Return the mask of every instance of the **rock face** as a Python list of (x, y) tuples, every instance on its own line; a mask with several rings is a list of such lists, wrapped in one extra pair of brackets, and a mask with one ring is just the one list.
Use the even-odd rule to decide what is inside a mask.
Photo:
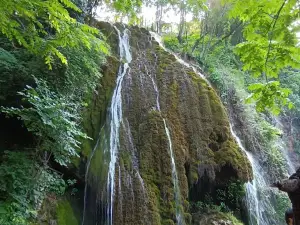
[(196, 224), (199, 225), (242, 225), (242, 223), (237, 220), (233, 215), (219, 212), (215, 211), (213, 211), (209, 213), (202, 213), (198, 215), (195, 215), (194, 219), (195, 219), (198, 221), (194, 223)]
[[(216, 187), (222, 187), (227, 185), (229, 180), (240, 180), (245, 182), (252, 178), (252, 171), (249, 162), (237, 145), (230, 132), (227, 114), (216, 92), (192, 69), (182, 64), (171, 54), (162, 49), (147, 30), (135, 27), (125, 28), (119, 24), (115, 28), (107, 23), (99, 23), (95, 26), (103, 31), (112, 47), (112, 56), (108, 59), (98, 91), (93, 97), (85, 114), (85, 129), (94, 140), (84, 142), (82, 149), (83, 153), (87, 158), (87, 165), (84, 218), (84, 224), (105, 224), (128, 225), (191, 224), (192, 217), (189, 211), (189, 203), (202, 200), (207, 193), (213, 193)], [(119, 42), (117, 29), (123, 35), (128, 28), (130, 50), (132, 59), (121, 83), (121, 120), (118, 126), (112, 123), (111, 104), (117, 76), (124, 67), (119, 55)], [(116, 162), (112, 163), (111, 149), (112, 143), (111, 132), (117, 126), (118, 142), (117, 140)], [(107, 177), (113, 174), (113, 180)]]

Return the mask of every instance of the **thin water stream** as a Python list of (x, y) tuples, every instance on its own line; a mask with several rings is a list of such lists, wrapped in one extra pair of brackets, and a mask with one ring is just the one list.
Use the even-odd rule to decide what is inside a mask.
[(86, 210), (87, 202), (87, 198), (88, 180), (88, 176), (89, 174), (91, 161), (100, 143), (101, 135), (104, 129), (104, 125), (100, 130), (96, 143), (89, 158), (87, 162), (85, 174), (85, 180), (84, 197), (84, 206), (83, 210), (82, 225), (84, 225), (85, 219)]
[(176, 218), (178, 225), (184, 225), (184, 219), (180, 208), (182, 204), (181, 201), (180, 194), (180, 190), (178, 182), (178, 178), (175, 161), (173, 150), (172, 142), (169, 129), (168, 129), (165, 118), (163, 120), (165, 129), (168, 140), (169, 153), (171, 158), (172, 173), (172, 177), (173, 181), (175, 198), (176, 214)]
[[(233, 136), (237, 142), (240, 148), (246, 155), (251, 164), (253, 172), (253, 181), (246, 183), (246, 199), (248, 214), (249, 219), (248, 220), (250, 225), (274, 225), (274, 219), (271, 215), (276, 213), (272, 199), (272, 191), (266, 179), (265, 173), (263, 169), (260, 164), (254, 156), (244, 148), (241, 141), (232, 129), (232, 125), (230, 123), (231, 132)], [(204, 75), (199, 72), (195, 67), (180, 59), (177, 55), (165, 48), (162, 42), (160, 37), (155, 33), (151, 32), (152, 37), (156, 40), (163, 49), (174, 55), (178, 62), (188, 67), (193, 69), (193, 71), (206, 81), (209, 86), (211, 85)], [(283, 155), (287, 160), (287, 165), (289, 173), (294, 172), (293, 166), (290, 166), (290, 161), (286, 153), (282, 147), (281, 148)]]
[(113, 95), (110, 110), (111, 121), (110, 122), (110, 146), (109, 144), (110, 152), (110, 161), (108, 171), (107, 191), (108, 195), (108, 201), (107, 214), (108, 224), (113, 225), (113, 210), (115, 190), (115, 171), (118, 155), (120, 144), (119, 132), (122, 119), (122, 86), (124, 78), (129, 68), (129, 64), (132, 59), (130, 51), (128, 30), (126, 28), (121, 36), (121, 32), (114, 26), (118, 34), (119, 39), (119, 43), (120, 61), (125, 63), (119, 66), (119, 71), (117, 76), (116, 87), (113, 93)]
[[(167, 125), (166, 119), (162, 116), (162, 117), (164, 124), (165, 131), (168, 141), (168, 147), (169, 153), (171, 160), (172, 174), (172, 178), (174, 189), (175, 203), (176, 213), (176, 217), (177, 225), (183, 225), (185, 224), (183, 214), (181, 208), (182, 207), (181, 196), (178, 178), (175, 160), (175, 156), (174, 156), (172, 140), (169, 129)], [(160, 112), (161, 112), (161, 109), (159, 101), (159, 96), (160, 96), (158, 87), (153, 77), (150, 73), (147, 72), (147, 74), (150, 78), (156, 95), (156, 110)]]

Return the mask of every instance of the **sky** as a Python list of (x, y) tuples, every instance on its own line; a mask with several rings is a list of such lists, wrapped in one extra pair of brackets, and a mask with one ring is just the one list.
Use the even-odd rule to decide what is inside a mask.
[[(155, 16), (156, 8), (155, 6), (149, 7), (151, 6), (142, 6), (141, 12), (138, 16), (143, 16), (144, 20), (145, 22), (146, 20), (146, 25), (149, 26), (153, 23), (155, 22)], [(116, 14), (116, 13), (111, 12), (106, 9), (102, 7), (99, 7), (96, 12), (97, 16), (95, 17), (99, 20), (102, 20), (112, 22), (114, 22), (114, 18)], [(172, 8), (165, 13), (163, 13), (163, 17), (162, 20), (169, 23), (174, 23), (178, 24), (180, 20), (180, 14), (175, 12)], [(186, 21), (188, 21), (192, 20), (192, 15), (187, 15)], [(127, 22), (125, 21), (121, 21), (125, 23)]]

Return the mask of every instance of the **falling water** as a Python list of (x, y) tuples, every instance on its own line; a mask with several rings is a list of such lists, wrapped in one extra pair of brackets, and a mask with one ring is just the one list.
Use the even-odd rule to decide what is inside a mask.
[(158, 88), (152, 76), (151, 75), (151, 80), (155, 91), (156, 93), (156, 107), (159, 112), (160, 110), (159, 97), (159, 93)]
[(119, 71), (117, 76), (116, 87), (113, 94), (110, 111), (111, 120), (110, 125), (110, 159), (108, 177), (107, 187), (108, 197), (108, 205), (107, 212), (108, 224), (113, 225), (113, 209), (115, 186), (115, 180), (114, 182), (115, 175), (115, 171), (116, 163), (118, 155), (119, 147), (119, 133), (120, 125), (122, 121), (122, 97), (121, 93), (123, 80), (126, 74), (129, 67), (129, 63), (130, 63), (132, 59), (130, 51), (129, 42), (128, 30), (126, 28), (122, 37), (120, 30), (115, 27), (118, 34), (119, 40), (120, 61), (125, 63), (119, 67)]
[(237, 136), (231, 126), (231, 132), (233, 136), (237, 142), (239, 146), (247, 156), (251, 164), (253, 172), (253, 181), (246, 184), (246, 200), (250, 225), (266, 225), (281, 224), (271, 215), (275, 215), (277, 213), (274, 207), (276, 203), (272, 199), (272, 195), (274, 195), (274, 189), (269, 186), (268, 182), (265, 177), (263, 170), (259, 163), (252, 154), (245, 149), (242, 144), (240, 139)]
[(95, 152), (99, 145), (101, 137), (101, 133), (102, 133), (104, 128), (103, 126), (100, 130), (98, 137), (98, 138), (95, 145), (89, 158), (86, 166), (85, 179), (84, 197), (84, 206), (83, 210), (82, 225), (84, 225), (85, 219), (86, 208), (87, 200), (87, 193), (88, 181), (88, 177), (91, 161), (95, 153)]
[(175, 198), (176, 210), (176, 217), (178, 225), (183, 225), (184, 223), (184, 222), (181, 210), (180, 208), (181, 206), (180, 191), (178, 182), (178, 178), (175, 161), (173, 151), (172, 143), (169, 130), (166, 124), (165, 118), (164, 120), (163, 118), (166, 134), (168, 139), (169, 149), (171, 159), (172, 173), (172, 177), (173, 181)]
[(261, 171), (261, 169), (259, 165), (254, 158), (253, 155), (244, 148), (239, 138), (235, 133), (232, 128), (232, 125), (230, 125), (230, 129), (232, 134), (239, 146), (247, 156), (247, 157), (251, 164), (253, 172), (253, 181), (246, 184), (246, 200), (250, 223), (252, 225), (265, 225), (270, 224), (266, 222), (268, 221), (264, 221), (264, 218), (262, 214), (266, 209), (264, 209), (265, 204), (262, 204), (259, 199), (258, 192), (259, 194), (258, 187), (266, 187), (266, 183), (263, 176), (260, 171)]
[(205, 76), (196, 69), (196, 67), (186, 62), (180, 58), (173, 52), (168, 49), (166, 49), (162, 42), (161, 38), (157, 33), (151, 32), (150, 31), (151, 36), (157, 41), (161, 48), (162, 48), (166, 51), (174, 56), (179, 63), (187, 67), (192, 69), (195, 73), (205, 80), (209, 86), (211, 86), (210, 82), (207, 80)]
[[(253, 174), (253, 181), (246, 184), (246, 199), (250, 225), (273, 225), (279, 223), (271, 216), (276, 214), (274, 207), (274, 203), (271, 198), (274, 193), (272, 189), (268, 185), (265, 174), (263, 169), (253, 155), (244, 148), (240, 140), (231, 128), (231, 132), (237, 142), (239, 146), (245, 153), (252, 166)], [(193, 71), (206, 81), (209, 86), (211, 85), (204, 75), (199, 72), (195, 67), (189, 64), (181, 59), (175, 54), (164, 47), (160, 37), (155, 33), (152, 32), (151, 34), (153, 38), (157, 41), (162, 48), (167, 51), (171, 54), (174, 55), (178, 62), (188, 67), (193, 69)], [(287, 160), (286, 166), (288, 167), (289, 173), (293, 172), (294, 168), (288, 166), (293, 165), (290, 162), (286, 152), (282, 151), (283, 155)], [(282, 147), (281, 150), (285, 150)]]
[[(295, 165), (292, 161), (289, 154), (287, 149), (288, 149), (286, 145), (285, 145), (283, 140), (281, 139), (279, 139), (276, 144), (277, 144), (277, 146), (280, 150), (284, 157), (285, 158), (288, 172), (289, 176), (290, 175), (296, 171), (296, 169)], [(272, 118), (275, 122), (275, 127), (281, 131), (285, 128), (284, 127), (283, 125), (277, 117), (273, 116), (273, 118)]]
[[(172, 177), (174, 189), (175, 202), (176, 212), (176, 216), (177, 224), (180, 225), (184, 225), (184, 219), (182, 214), (181, 205), (182, 207), (181, 201), (181, 197), (179, 185), (178, 178), (175, 161), (173, 150), (172, 142), (169, 129), (168, 129), (165, 118), (163, 118), (164, 125), (166, 134), (168, 139), (168, 144), (171, 161), (172, 173)], [(159, 91), (156, 83), (154, 79), (148, 71), (146, 67), (145, 67), (147, 74), (150, 78), (156, 95), (156, 110), (160, 112), (161, 112), (161, 109), (159, 101)], [(161, 47), (165, 49), (167, 51), (163, 46), (159, 40), (158, 36), (154, 33), (151, 32), (152, 36), (157, 40)]]

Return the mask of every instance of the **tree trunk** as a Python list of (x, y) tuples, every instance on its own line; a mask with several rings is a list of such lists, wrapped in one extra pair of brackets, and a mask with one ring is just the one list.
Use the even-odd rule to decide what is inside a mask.
[(157, 2), (156, 9), (156, 31), (160, 36), (162, 32), (162, 15), (163, 7), (161, 3)]
[(180, 44), (181, 43), (183, 42), (183, 36), (184, 32), (185, 24), (186, 11), (184, 2), (182, 2), (180, 8), (180, 17), (179, 30), (177, 38)]

